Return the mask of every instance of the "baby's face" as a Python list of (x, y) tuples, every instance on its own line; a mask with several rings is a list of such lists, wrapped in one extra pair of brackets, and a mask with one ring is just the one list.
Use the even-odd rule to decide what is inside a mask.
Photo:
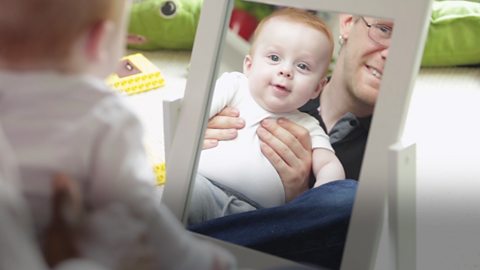
[(252, 54), (246, 56), (244, 64), (244, 72), (248, 78), (250, 90), (255, 100), (266, 110), (277, 113), (294, 111), (311, 99), (317, 97), (322, 88), (321, 83), (324, 74), (330, 62), (332, 45), (325, 34), (320, 31), (306, 25), (279, 18), (274, 18), (265, 23), (264, 27), (257, 37)]

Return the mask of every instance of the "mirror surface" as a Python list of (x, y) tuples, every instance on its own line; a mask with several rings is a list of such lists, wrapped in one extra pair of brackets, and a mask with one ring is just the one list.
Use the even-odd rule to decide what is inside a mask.
[[(335, 44), (340, 33), (343, 37), (343, 49), (334, 53), (336, 59), (332, 78), (322, 91), (322, 116), (327, 130), (331, 131), (334, 123), (325, 115), (339, 109), (335, 106), (328, 107), (323, 100), (328, 88), (335, 86), (337, 90), (339, 85), (334, 84), (335, 72), (340, 65), (343, 74), (350, 74), (349, 80), (345, 79), (339, 81), (340, 88), (350, 88), (363, 94), (361, 105), (350, 112), (357, 116), (358, 122), (345, 121), (345, 125), (362, 125), (361, 119), (373, 114), (373, 105), (376, 100), (375, 111), (367, 141), (362, 168), (355, 173), (361, 180), (356, 195), (342, 267), (369, 269), (374, 263), (379, 241), (379, 235), (383, 230), (385, 222), (385, 197), (387, 193), (388, 165), (388, 148), (397, 141), (402, 131), (405, 114), (408, 105), (413, 73), (417, 70), (419, 63), (419, 54), (417, 48), (421, 46), (425, 35), (429, 1), (420, 2), (410, 1), (403, 2), (368, 0), (360, 6), (353, 1), (294, 1), (272, 0), (263, 2), (278, 5), (294, 5), (299, 8), (307, 8), (328, 15), (334, 24), (336, 15), (330, 12), (347, 12), (364, 16), (343, 16), (337, 25), (339, 32), (333, 34)], [(226, 52), (231, 48), (227, 46), (230, 34), (227, 29), (234, 1), (221, 1), (205, 0), (192, 56), (191, 74), (187, 83), (186, 95), (182, 105), (182, 109), (167, 167), (167, 184), (163, 200), (182, 221), (186, 222), (188, 218), (188, 210), (192, 208), (191, 200), (196, 191), (197, 163), (203, 141), (204, 130), (209, 117), (208, 108), (215, 82), (224, 71), (242, 71), (244, 53), (240, 53), (232, 60), (225, 59), (234, 55)], [(218, 219), (207, 221), (212, 231), (206, 235), (215, 236), (215, 229), (228, 227), (243, 226), (244, 224), (228, 223), (218, 227), (213, 226)], [(395, 23), (394, 34), (387, 40), (379, 38), (394, 25), (384, 19), (377, 18), (391, 18)], [(254, 213), (265, 212), (270, 208), (239, 214), (244, 216)], [(346, 155), (341, 159), (349, 177), (348, 166), (344, 162), (350, 155)], [(262, 235), (253, 225), (251, 235)], [(217, 166), (222, 168), (224, 160), (220, 160)], [(253, 170), (249, 167), (243, 166), (244, 171)], [(352, 48), (353, 43), (358, 44), (359, 48)], [(355, 64), (345, 64), (347, 59)], [(389, 64), (384, 64), (387, 55)], [(276, 56), (269, 59), (276, 62)], [(277, 85), (283, 91), (284, 85)], [(343, 114), (332, 119), (340, 119)], [(336, 150), (337, 156), (342, 151)], [(254, 219), (252, 223), (261, 222)], [(290, 219), (290, 230), (293, 226)], [(227, 219), (233, 215), (219, 219)], [(380, 80), (382, 84), (379, 92)], [(316, 109), (315, 104), (311, 108)], [(194, 203), (194, 207), (200, 206)]]

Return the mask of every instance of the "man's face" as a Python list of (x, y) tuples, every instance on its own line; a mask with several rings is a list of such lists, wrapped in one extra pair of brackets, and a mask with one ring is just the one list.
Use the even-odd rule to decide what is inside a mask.
[(266, 110), (277, 113), (294, 111), (311, 99), (317, 97), (323, 85), (321, 81), (330, 61), (332, 46), (326, 35), (318, 30), (306, 25), (278, 18), (274, 18), (267, 22), (255, 42), (252, 54), (247, 56), (244, 63), (244, 72), (249, 79), (250, 90), (255, 100)]
[(375, 40), (376, 37), (374, 31), (388, 31), (393, 29), (393, 22), (388, 20), (384, 20), (367, 17), (352, 17), (351, 26), (347, 32), (347, 39), (341, 51), (344, 55), (343, 68), (344, 73), (343, 76), (348, 93), (354, 98), (354, 102), (358, 102), (363, 106), (374, 107), (378, 94), (388, 52), (390, 40), (384, 40), (383, 45)]

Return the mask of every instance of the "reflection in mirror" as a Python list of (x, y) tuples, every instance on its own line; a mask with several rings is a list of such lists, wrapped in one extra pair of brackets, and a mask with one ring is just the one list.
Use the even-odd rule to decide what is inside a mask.
[[(227, 107), (235, 108), (239, 114), (243, 124), (240, 128), (218, 124), (215, 130), (210, 129), (204, 137), (218, 140), (217, 144), (205, 143), (199, 159), (198, 168), (191, 193), (187, 222), (191, 230), (295, 260), (335, 268), (339, 267), (348, 225), (372, 116), (380, 87), (393, 29), (392, 20), (322, 11), (305, 10), (258, 4), (266, 12), (253, 33), (244, 33), (251, 21), (237, 21), (243, 11), (241, 5), (256, 5), (242, 1), (233, 11), (228, 32), (223, 41), (223, 55), (211, 102), (208, 121), (222, 121), (217, 116)], [(304, 241), (310, 237), (319, 243), (306, 247), (311, 253), (301, 251), (296, 254), (275, 246), (276, 240), (289, 235), (282, 235), (284, 229), (298, 226), (296, 233), (305, 233)], [(308, 234), (305, 230), (313, 222), (323, 223), (323, 235)], [(214, 132), (221, 130), (228, 133), (235, 129), (236, 137), (225, 140)], [(312, 199), (305, 202), (299, 202), (308, 188)], [(329, 250), (322, 241), (334, 241)], [(266, 232), (260, 237), (251, 233), (259, 231)], [(311, 208), (301, 208), (310, 204)]]
[[(311, 135), (314, 149), (312, 159), (316, 186), (333, 180), (344, 179), (343, 168), (336, 157), (325, 133), (315, 118), (296, 110), (310, 100), (317, 98), (325, 83), (328, 68), (333, 50), (333, 38), (325, 23), (317, 16), (306, 11), (288, 8), (278, 10), (261, 22), (252, 41), (252, 46), (243, 62), (243, 72), (223, 73), (217, 80), (210, 108), (210, 118), (229, 106), (239, 110), (242, 118), (246, 123), (245, 127), (238, 131), (238, 136), (234, 140), (220, 141), (218, 146), (203, 150), (199, 162), (199, 172), (193, 193), (190, 222), (195, 223), (222, 216), (262, 208), (278, 206), (285, 203), (286, 195), (279, 175), (268, 159), (263, 155), (257, 130), (264, 119), (286, 118), (307, 128)], [(255, 181), (256, 177), (263, 181)]]

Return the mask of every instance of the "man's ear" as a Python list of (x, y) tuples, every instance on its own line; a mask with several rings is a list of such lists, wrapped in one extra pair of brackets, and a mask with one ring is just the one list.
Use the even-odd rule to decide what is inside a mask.
[(86, 36), (85, 51), (86, 57), (87, 55), (88, 60), (97, 62), (103, 58), (104, 58), (109, 47), (108, 42), (108, 35), (111, 35), (113, 30), (113, 23), (110, 21), (99, 21), (91, 26), (87, 31)]
[(243, 72), (247, 78), (251, 70), (252, 64), (252, 58), (249, 54), (245, 56), (243, 66)]
[(340, 37), (341, 35), (344, 40), (348, 39), (348, 38), (350, 31), (351, 28), (354, 22), (354, 18), (353, 15), (349, 14), (340, 14), (339, 17), (339, 25)]
[(324, 88), (327, 83), (328, 83), (328, 79), (325, 77), (323, 78), (322, 78), (317, 87), (313, 93), (311, 97), (311, 99), (314, 99), (318, 97), (321, 92)]

